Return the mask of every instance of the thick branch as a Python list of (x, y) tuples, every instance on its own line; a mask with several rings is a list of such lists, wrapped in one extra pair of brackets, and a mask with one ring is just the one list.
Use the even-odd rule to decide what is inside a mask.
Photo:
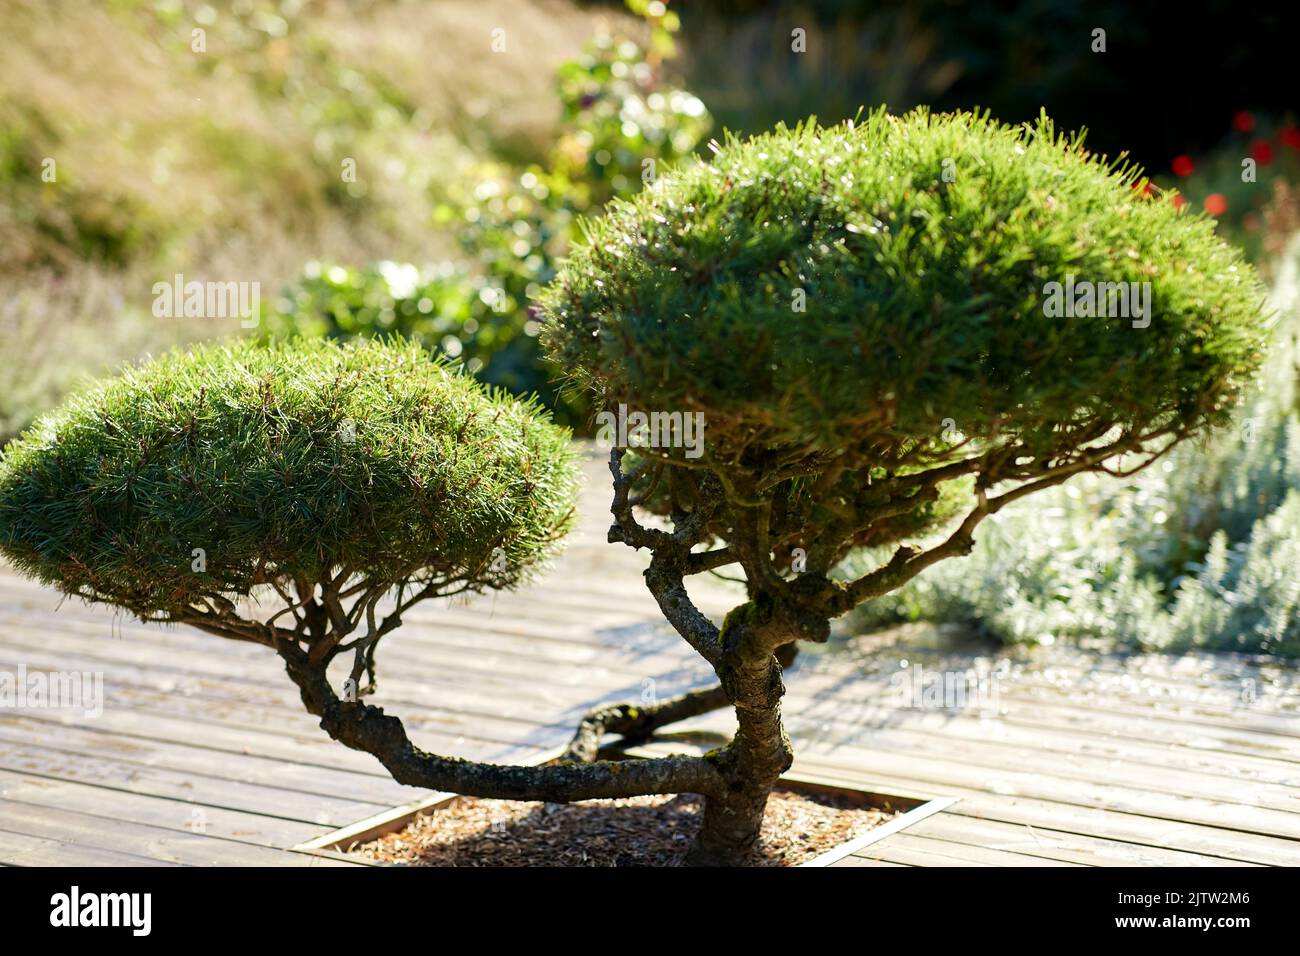
[(649, 589), (665, 617), (683, 639), (709, 663), (715, 665), (720, 661), (721, 650), (718, 627), (695, 606), (685, 586), (682, 574), (674, 562), (674, 551), (656, 551), (644, 575)]
[(396, 781), (408, 785), (486, 798), (559, 802), (672, 793), (718, 794), (723, 788), (722, 777), (712, 762), (704, 757), (674, 756), (649, 760), (608, 761), (531, 767), (481, 763), (436, 755), (420, 750), (411, 742), (401, 721), (370, 705), (340, 701), (329, 684), (323, 668), (310, 662), (299, 649), (286, 643), (278, 648), (309, 712), (319, 717), (322, 728), (334, 739), (347, 746), (376, 756)]
[(735, 552), (729, 547), (720, 547), (708, 551), (691, 553), (686, 560), (685, 575), (691, 575), (716, 569), (735, 562), (737, 558)]

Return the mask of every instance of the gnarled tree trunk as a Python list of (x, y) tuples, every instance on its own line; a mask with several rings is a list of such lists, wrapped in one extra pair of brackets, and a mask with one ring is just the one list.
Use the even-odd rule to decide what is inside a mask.
[(760, 832), (768, 799), (780, 776), (790, 768), (794, 754), (781, 720), (781, 698), (784, 693), (781, 663), (770, 653), (763, 657), (744, 659), (723, 672), (723, 685), (735, 706), (738, 728), (730, 746), (721, 752), (716, 762), (725, 787), (720, 794), (707, 796), (701, 828), (685, 862), (692, 865), (734, 865), (743, 863), (752, 850)]

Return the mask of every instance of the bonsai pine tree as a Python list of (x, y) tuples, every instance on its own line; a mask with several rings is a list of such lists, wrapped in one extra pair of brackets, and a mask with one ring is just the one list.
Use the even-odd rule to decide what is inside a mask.
[[(1169, 197), (1148, 195), (1140, 172), (1088, 154), (1080, 137), (1060, 137), (1047, 119), (1015, 129), (972, 114), (890, 116), (882, 111), (836, 129), (808, 125), (717, 147), (711, 161), (687, 165), (596, 221), (545, 294), (546, 342), (553, 357), (608, 408), (704, 414), (703, 454), (646, 446), (612, 452), (614, 540), (652, 553), (645, 581), (672, 627), (717, 671), (718, 686), (663, 705), (657, 717), (614, 706), (592, 713), (572, 753), (590, 758), (602, 730), (642, 733), (638, 723), (697, 712), (724, 701), (734, 706), (738, 727), (730, 744), (708, 757), (714, 770), (693, 861), (737, 861), (756, 838), (769, 792), (793, 756), (781, 719), (782, 664), (798, 641), (825, 642), (832, 619), (903, 584), (937, 562), (971, 552), (979, 523), (1011, 502), (1087, 471), (1129, 475), (1226, 416), (1262, 349), (1261, 290), (1242, 256), (1216, 239), (1206, 218), (1181, 214)], [(733, 563), (742, 569), (748, 598), (718, 626), (691, 604), (687, 577)], [(855, 580), (837, 579), (834, 568), (855, 546), (892, 544), (892, 558)]]
[(188, 624), (217, 636), (264, 645), (280, 654), (307, 707), (339, 741), (380, 755), (399, 780), (440, 784), (467, 793), (550, 798), (592, 785), (600, 771), (560, 772), (558, 778), (533, 781), (395, 746), (402, 725), (359, 701), (373, 689), (377, 647), (421, 599), (517, 585), (540, 567), (568, 527), (577, 483), (566, 433), (531, 405), (487, 390), (408, 343), (345, 345), (307, 341), (267, 346), (246, 343), (168, 354), (74, 398), (5, 448), (0, 461), (0, 551), (18, 568), (76, 597), (122, 607), (145, 621)]
[[(741, 863), (757, 836), (768, 796), (793, 754), (781, 721), (782, 670), (800, 641), (826, 641), (831, 619), (904, 583), (937, 561), (970, 552), (978, 523), (1010, 502), (1087, 470), (1128, 474), (1225, 418), (1262, 348), (1261, 297), (1251, 270), (1212, 234), (1211, 224), (1141, 190), (1138, 171), (1108, 166), (1043, 122), (1016, 130), (976, 116), (915, 114), (829, 129), (809, 125), (719, 147), (711, 161), (688, 164), (598, 220), (543, 297), (547, 348), (605, 407), (704, 414), (703, 449), (614, 449), (611, 540), (651, 552), (645, 582), (670, 624), (716, 670), (718, 684), (647, 706), (607, 705), (589, 713), (559, 763), (531, 768), (478, 763), (421, 751), (398, 719), (362, 699), (374, 689), (377, 646), (422, 598), (515, 585), (537, 570), (567, 526), (576, 484), (564, 434), (528, 405), (486, 392), (409, 344), (230, 345), (165, 356), (75, 398), (6, 448), (0, 461), (0, 549), (17, 566), (70, 594), (273, 649), (330, 737), (376, 757), (400, 783), (475, 796), (560, 802), (661, 793), (700, 793), (706, 806), (690, 863)], [(734, 706), (738, 726), (732, 743), (709, 754), (612, 761), (597, 759), (606, 733), (642, 740), (664, 725), (723, 705)], [(1046, 287), (1133, 282), (1150, 292), (1136, 319), (1105, 308), (1046, 309)], [(748, 598), (718, 625), (694, 607), (687, 578), (734, 563), (743, 570)], [(832, 573), (852, 548), (896, 543), (889, 561), (854, 581)]]

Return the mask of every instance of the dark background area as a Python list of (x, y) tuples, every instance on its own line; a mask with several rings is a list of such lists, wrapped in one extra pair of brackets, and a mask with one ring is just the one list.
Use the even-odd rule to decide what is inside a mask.
[[(836, 121), (883, 102), (896, 112), (923, 103), (939, 110), (983, 106), (1005, 122), (1028, 120), (1046, 105), (1060, 128), (1088, 127), (1091, 146), (1112, 156), (1125, 148), (1152, 173), (1166, 171), (1172, 156), (1206, 150), (1223, 138), (1236, 111), (1247, 110), (1282, 120), (1298, 107), (1297, 48), (1300, 38), (1296, 3), (1263, 4), (1222, 0), (1190, 4), (1057, 0), (970, 3), (953, 0), (878, 2), (859, 0), (690, 0), (672, 5), (682, 15), (686, 81), (726, 127), (749, 132), (816, 113), (824, 122)], [(807, 30), (808, 53), (789, 56), (792, 28)], [(1106, 29), (1106, 53), (1092, 52), (1092, 30)]]

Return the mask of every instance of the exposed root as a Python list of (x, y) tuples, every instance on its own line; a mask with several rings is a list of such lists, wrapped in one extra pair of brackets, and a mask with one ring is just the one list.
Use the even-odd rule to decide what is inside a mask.
[[(581, 763), (590, 763), (596, 760), (603, 736), (610, 734), (620, 735), (625, 743), (639, 743), (650, 739), (655, 731), (667, 725), (727, 707), (731, 703), (721, 683), (695, 690), (658, 702), (646, 705), (626, 703), (604, 705), (593, 709), (584, 715), (560, 760)], [(797, 644), (791, 643), (778, 648), (776, 656), (783, 669), (790, 667), (797, 655)]]
[(692, 691), (654, 704), (645, 705), (621, 704), (603, 706), (588, 712), (582, 720), (561, 759), (581, 763), (595, 762), (603, 734), (619, 734), (627, 742), (641, 742), (649, 739), (656, 730), (666, 725), (728, 706), (729, 701), (721, 685), (717, 684), (710, 687)]

